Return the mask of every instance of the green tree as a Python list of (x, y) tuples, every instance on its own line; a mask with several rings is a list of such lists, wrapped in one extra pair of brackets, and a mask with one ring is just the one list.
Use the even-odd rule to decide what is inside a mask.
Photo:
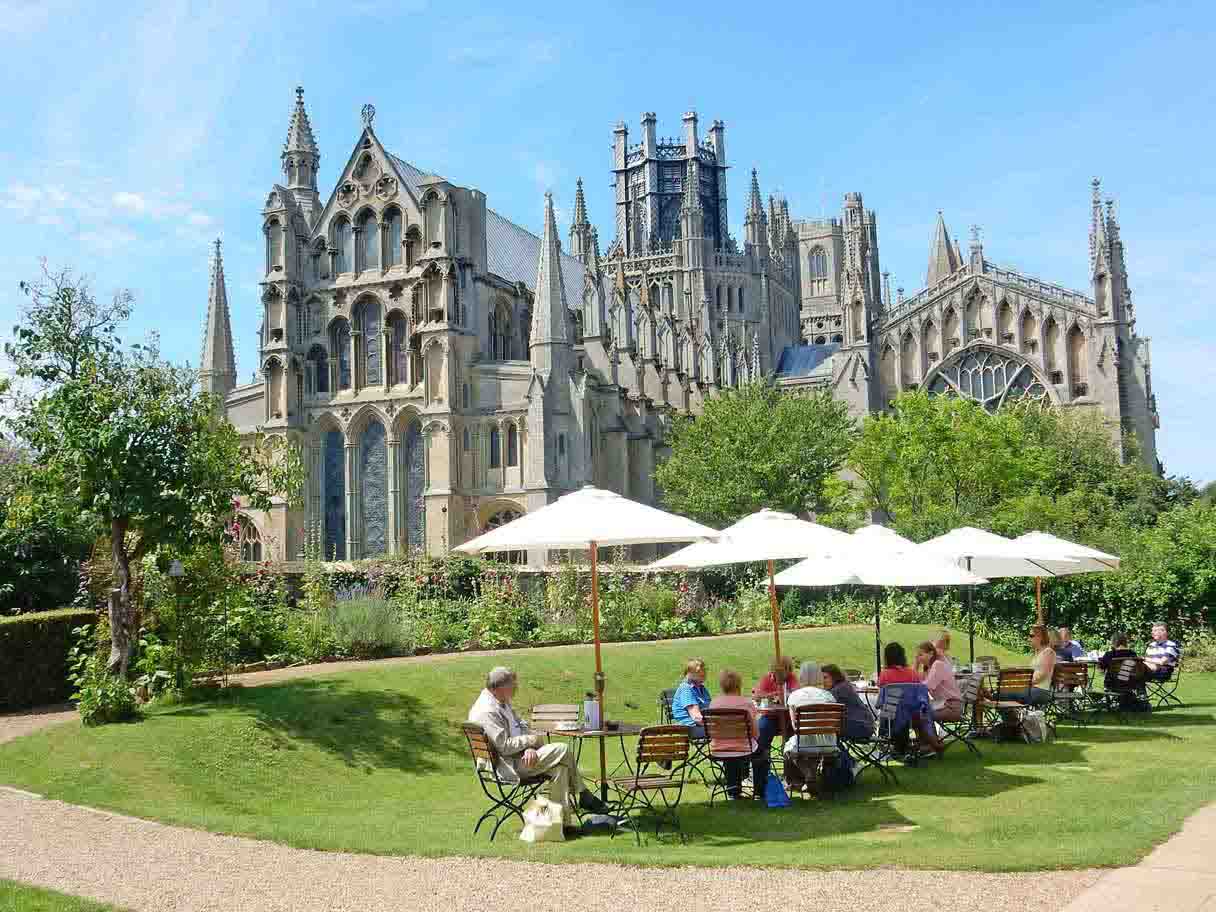
[(845, 405), (824, 391), (798, 397), (780, 392), (770, 383), (760, 380), (708, 400), (700, 417), (674, 417), (668, 437), (670, 455), (654, 472), (665, 503), (672, 510), (709, 524), (725, 525), (765, 507), (801, 514), (827, 514), (839, 509), (848, 489), (837, 477), (852, 446), (857, 428)]
[(131, 310), (129, 294), (119, 294), (111, 305), (97, 305), (84, 282), (74, 280), (68, 272), (53, 274), (44, 268), (43, 282), (22, 286), (32, 301), (6, 350), (19, 376), (41, 384), (9, 424), (32, 457), (19, 471), (20, 497), (8, 499), (8, 524), (34, 525), (50, 505), (70, 502), (81, 518), (108, 532), (118, 600), (111, 600), (109, 671), (125, 677), (133, 650), (132, 563), (156, 549), (188, 552), (221, 540), (237, 499), (252, 509), (267, 509), (275, 497), (298, 498), (304, 472), (300, 455), (284, 438), (259, 435), (245, 441), (223, 417), (214, 398), (197, 391), (193, 372), (163, 362), (155, 344), (122, 348), (116, 332)]

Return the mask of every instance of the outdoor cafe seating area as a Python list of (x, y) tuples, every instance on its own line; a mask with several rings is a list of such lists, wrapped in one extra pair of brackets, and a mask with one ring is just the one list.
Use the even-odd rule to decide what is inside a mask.
[[(613, 834), (620, 830), (680, 833), (679, 807), (689, 785), (704, 786), (710, 806), (754, 799), (775, 807), (801, 795), (829, 800), (863, 777), (876, 777), (880, 788), (898, 788), (905, 771), (927, 763), (949, 763), (958, 752), (975, 758), (1009, 740), (1029, 742), (1052, 740), (1061, 724), (1085, 726), (1102, 717), (1125, 723), (1136, 713), (1180, 705), (1176, 690), (1183, 670), (1180, 658), (1163, 668), (1126, 650), (1112, 652), (1050, 649), (1039, 604), (1027, 606), (1027, 627), (1038, 617), (1039, 652), (1031, 666), (1003, 667), (994, 656), (975, 656), (973, 611), (965, 661), (944, 650), (933, 655), (948, 663), (951, 699), (944, 704), (931, 693), (923, 675), (904, 667), (900, 676), (888, 673), (903, 663), (903, 648), (884, 643), (876, 599), (874, 671), (802, 664), (802, 680), (773, 684), (781, 667), (790, 676), (799, 666), (782, 655), (777, 589), (785, 586), (964, 587), (968, 594), (994, 577), (1028, 576), (1039, 580), (1072, 573), (1117, 571), (1119, 558), (1035, 532), (1015, 541), (974, 529), (959, 529), (919, 546), (878, 525), (847, 534), (774, 511), (759, 511), (722, 532), (588, 487), (463, 545), (467, 552), (545, 548), (589, 551), (595, 650), (594, 688), (586, 701), (517, 708), (532, 731), (568, 744), (580, 760), (585, 748), (593, 751), (596, 769), (587, 779), (597, 786)], [(704, 692), (705, 669), (690, 661), (686, 677), (673, 669), (673, 687), (655, 695), (612, 694), (603, 665), (598, 632), (598, 546), (655, 542), (694, 542), (650, 565), (655, 569), (685, 569), (748, 562), (767, 563), (775, 661), (767, 684), (725, 706), (686, 707), (678, 695), (685, 679)], [(474, 828), (489, 827), (491, 840), (511, 818), (523, 823), (525, 807), (545, 785), (546, 775), (504, 777), (497, 745), (472, 720), (463, 726), (478, 780), (490, 804)], [(805, 702), (803, 688), (822, 691), (848, 686), (857, 698)], [(655, 705), (654, 719), (631, 717), (608, 708), (642, 701)], [(755, 669), (723, 670), (721, 684), (738, 694), (741, 675), (755, 675)], [(846, 704), (864, 707), (865, 717), (846, 717)], [(608, 744), (616, 744), (620, 759), (608, 766)], [(800, 561), (778, 574), (775, 561)]]

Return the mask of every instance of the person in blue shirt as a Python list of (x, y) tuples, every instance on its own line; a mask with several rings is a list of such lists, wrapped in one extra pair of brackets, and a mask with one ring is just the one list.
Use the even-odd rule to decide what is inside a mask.
[(1058, 657), (1067, 661), (1074, 661), (1084, 656), (1085, 652), (1081, 644), (1072, 637), (1070, 627), (1063, 626), (1058, 629), (1060, 644), (1056, 650)]
[(689, 726), (691, 739), (703, 739), (705, 735), (704, 723), (702, 711), (710, 706), (711, 698), (708, 690), (705, 686), (706, 668), (704, 661), (700, 659), (692, 659), (687, 662), (683, 681), (678, 686), (672, 699), (672, 718), (674, 723)]

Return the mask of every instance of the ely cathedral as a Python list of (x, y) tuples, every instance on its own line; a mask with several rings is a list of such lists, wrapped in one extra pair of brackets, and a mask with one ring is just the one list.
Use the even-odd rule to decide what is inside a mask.
[(1157, 466), (1148, 340), (1137, 335), (1118, 222), (1094, 181), (1090, 236), (1092, 288), (1083, 294), (995, 265), (974, 233), (965, 255), (939, 215), (923, 290), (893, 298), (880, 264), (877, 219), (858, 193), (847, 193), (839, 219), (796, 219), (783, 199), (763, 199), (755, 169), (743, 195), (744, 237), (729, 234), (726, 127), (716, 120), (703, 135), (696, 113), (685, 113), (679, 138), (659, 138), (655, 114), (643, 114), (638, 135), (619, 123), (613, 134), (614, 236), (603, 248), (579, 183), (567, 244), (561, 243), (550, 198), (544, 199), (539, 236), (493, 211), (483, 190), (461, 186), (385, 150), (373, 128), (374, 108), (364, 107), (362, 129), (334, 187), (322, 199), (317, 182), (320, 154), (299, 89), (281, 156), (282, 177), (267, 196), (262, 215), (265, 252), (257, 380), (238, 386), (224, 273), (217, 241), (199, 372), (203, 388), (222, 397), (227, 418), (242, 432), (283, 433), (301, 447), (309, 474), (303, 508), (242, 515), (246, 559), (295, 559), (312, 529), (328, 559), (353, 559), (420, 549), (437, 554), (589, 482), (653, 504), (653, 467), (663, 455), (665, 427), (672, 413), (694, 413), (722, 389), (770, 375), (786, 389), (828, 388), (859, 416), (882, 409), (899, 390), (916, 388), (969, 397), (992, 409), (1015, 397), (1099, 411), (1115, 435), (1134, 432), (1143, 458)]

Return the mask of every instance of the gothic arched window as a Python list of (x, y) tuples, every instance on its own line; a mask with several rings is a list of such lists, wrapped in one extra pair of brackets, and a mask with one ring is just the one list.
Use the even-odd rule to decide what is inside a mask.
[(386, 213), (387, 234), (386, 245), (386, 255), (385, 266), (399, 265), (402, 261), (402, 216), (399, 209), (393, 208)]
[(361, 334), (360, 370), (361, 375), (359, 386), (382, 383), (380, 343), (381, 320), (379, 303), (373, 299), (363, 301), (356, 311), (356, 328)]
[(489, 435), (489, 468), (500, 468), (502, 463), (501, 458), (501, 436), (497, 427), (491, 427)]
[(389, 383), (393, 385), (407, 382), (408, 349), (407, 332), (408, 328), (404, 315), (395, 311), (388, 318), (386, 328), (388, 351), (388, 362), (387, 366)]
[(261, 562), (263, 558), (263, 543), (258, 529), (248, 517), (242, 514), (237, 516), (235, 523), (237, 536), (241, 554), (241, 560), (249, 562)]
[(351, 337), (349, 325), (345, 319), (340, 319), (335, 321), (331, 331), (331, 349), (335, 354), (337, 365), (337, 390), (343, 390), (351, 388)]
[(518, 432), (514, 423), (510, 423), (507, 429), (507, 445), (506, 462), (507, 466), (513, 467), (518, 465)]
[(282, 227), (277, 219), (271, 219), (267, 226), (267, 272), (282, 266), (283, 234)]
[[(523, 515), (520, 511), (508, 508), (492, 514), (485, 523), (483, 531), (489, 531), (499, 527), (519, 518)], [(522, 551), (511, 551), (507, 552), (488, 552), (487, 557), (504, 563), (515, 564), (523, 564), (526, 560), (526, 553)]]
[(421, 243), (421, 235), (417, 225), (411, 227), (406, 231), (405, 242), (405, 264), (407, 268), (412, 268), (418, 254)]
[(350, 223), (344, 216), (337, 220), (334, 229), (334, 245), (335, 249), (334, 264), (334, 274), (342, 274), (350, 271), (353, 263), (353, 237)]
[(380, 245), (379, 230), (374, 213), (368, 211), (359, 220), (359, 231), (361, 243), (361, 258), (360, 269), (368, 269), (378, 267), (380, 260), (379, 249)]
[(329, 393), (329, 367), (327, 351), (320, 345), (314, 345), (310, 350), (307, 357), (309, 361), (313, 366), (315, 393)]
[(929, 382), (928, 390), (931, 395), (958, 395), (978, 402), (989, 411), (994, 412), (1007, 401), (1022, 400), (1050, 402), (1047, 389), (1029, 364), (1005, 353), (985, 347), (963, 351), (947, 361)]

